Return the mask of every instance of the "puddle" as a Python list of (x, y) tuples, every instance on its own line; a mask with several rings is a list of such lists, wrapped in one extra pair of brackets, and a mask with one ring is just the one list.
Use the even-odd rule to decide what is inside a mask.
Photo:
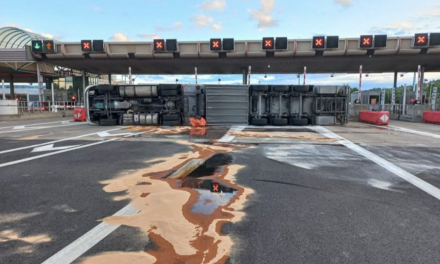
[(181, 188), (188, 188), (195, 189), (199, 193), (199, 197), (191, 209), (192, 212), (206, 215), (210, 215), (214, 213), (216, 209), (219, 209), (219, 207), (227, 205), (236, 194), (238, 190), (230, 186), (215, 180), (216, 179), (206, 179), (184, 178), (177, 184)]
[(114, 200), (131, 199), (131, 205), (139, 210), (138, 214), (126, 216), (110, 216), (101, 220), (109, 224), (116, 224), (139, 228), (144, 235), (149, 237), (154, 247), (137, 253), (120, 251), (116, 252), (110, 252), (85, 258), (81, 263), (94, 263), (98, 260), (105, 264), (122, 263), (118, 260), (129, 259), (131, 253), (141, 258), (135, 258), (129, 263), (224, 263), (229, 257), (234, 241), (228, 236), (221, 232), (222, 225), (226, 223), (235, 223), (241, 221), (245, 215), (243, 210), (248, 199), (253, 190), (236, 184), (236, 175), (245, 167), (232, 163), (234, 158), (228, 153), (244, 148), (252, 148), (246, 146), (215, 142), (210, 145), (197, 144), (185, 141), (179, 141), (178, 143), (191, 147), (189, 151), (147, 161), (150, 166), (136, 172), (103, 182), (105, 192), (115, 193)]

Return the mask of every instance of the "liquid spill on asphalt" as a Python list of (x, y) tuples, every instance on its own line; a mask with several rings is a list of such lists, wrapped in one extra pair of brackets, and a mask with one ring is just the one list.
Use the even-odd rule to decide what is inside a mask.
[[(169, 157), (150, 160), (150, 167), (122, 177), (104, 182), (106, 192), (124, 192), (124, 195), (116, 197), (115, 200), (130, 199), (132, 205), (141, 211), (137, 214), (129, 216), (110, 216), (102, 220), (109, 224), (119, 224), (138, 228), (148, 235), (155, 249), (149, 249), (144, 252), (110, 252), (83, 259), (81, 263), (103, 263), (107, 264), (116, 263), (223, 263), (228, 259), (233, 243), (231, 238), (220, 231), (223, 224), (241, 221), (244, 216), (243, 208), (252, 190), (235, 184), (235, 175), (244, 167), (232, 163), (232, 157), (226, 154), (243, 147), (230, 144), (214, 143), (210, 145), (203, 145), (179, 141), (193, 149), (185, 153), (179, 153)], [(186, 164), (197, 159), (204, 161), (199, 170), (194, 170), (186, 175), (180, 175), (181, 179), (171, 179), (166, 177)]]
[(12, 241), (22, 241), (27, 243), (34, 244), (46, 243), (51, 241), (51, 238), (46, 235), (40, 234), (41, 235), (26, 236), (22, 236), (17, 232), (13, 230), (5, 230), (0, 232), (0, 243), (2, 243)]
[(335, 142), (340, 140), (338, 139), (328, 138), (323, 136), (319, 136), (311, 134), (283, 134), (279, 133), (261, 132), (235, 132), (231, 133), (232, 136), (241, 137), (265, 138), (286, 138), (299, 139), (316, 141), (329, 142)]

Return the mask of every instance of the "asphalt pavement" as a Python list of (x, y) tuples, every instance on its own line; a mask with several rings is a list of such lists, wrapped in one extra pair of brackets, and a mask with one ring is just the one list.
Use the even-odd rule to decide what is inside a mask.
[[(211, 217), (224, 220), (218, 227), (218, 241), (224, 241), (224, 235), (234, 243), (224, 247), (225, 256), (215, 263), (440, 263), (440, 200), (440, 125), (391, 122), (388, 129), (355, 122), (344, 126), (325, 127), (255, 127), (251, 126), (213, 127), (205, 129), (175, 128), (103, 127), (71, 122), (69, 118), (63, 119), (0, 123), (0, 263), (101, 263), (97, 257), (112, 253), (113, 260), (105, 263), (140, 263), (146, 255), (155, 257), (158, 261), (145, 263), (209, 263), (197, 260), (184, 255), (165, 260), (164, 255), (173, 255), (199, 246), (184, 244), (184, 235), (178, 244), (172, 239), (189, 231), (183, 227), (190, 223), (203, 223), (214, 220), (194, 209), (195, 205), (204, 206), (211, 201), (222, 201), (222, 212)], [(177, 190), (165, 189), (154, 178), (161, 173), (163, 179), (201, 159), (196, 171), (186, 176), (199, 182), (208, 179), (231, 185), (218, 194), (194, 183), (167, 179), (166, 184)], [(197, 197), (205, 197), (203, 205), (189, 199), (191, 211), (186, 213), (185, 206), (177, 208), (188, 220), (165, 232), (161, 224), (172, 225), (164, 220), (168, 214), (178, 217), (171, 205), (181, 203), (178, 191), (197, 185)], [(135, 198), (140, 196), (169, 205), (144, 215), (149, 207), (140, 207)], [(157, 216), (159, 220), (148, 230), (137, 224), (136, 216), (143, 216), (146, 223)], [(134, 217), (132, 222), (109, 217), (116, 214)], [(233, 166), (240, 166), (234, 178), (220, 178), (233, 171)], [(229, 214), (241, 212), (243, 217), (228, 218)], [(203, 170), (211, 166), (210, 175), (203, 175)], [(246, 201), (242, 209), (237, 205), (240, 199)], [(169, 192), (173, 195), (152, 199)], [(212, 254), (219, 243), (208, 249)], [(221, 158), (210, 159), (212, 153)]]

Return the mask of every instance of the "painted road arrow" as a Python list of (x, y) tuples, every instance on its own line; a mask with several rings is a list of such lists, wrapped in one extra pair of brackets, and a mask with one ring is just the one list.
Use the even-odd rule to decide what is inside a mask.
[(81, 145), (72, 145), (68, 146), (54, 147), (54, 144), (50, 144), (43, 146), (34, 148), (31, 152), (33, 153), (38, 152), (52, 151), (61, 150), (72, 148), (79, 146)]

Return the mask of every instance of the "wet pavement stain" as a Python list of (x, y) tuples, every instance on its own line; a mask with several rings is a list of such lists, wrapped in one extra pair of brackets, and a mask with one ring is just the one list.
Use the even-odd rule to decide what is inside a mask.
[[(221, 228), (224, 223), (233, 223), (241, 221), (245, 215), (243, 210), (252, 190), (235, 184), (235, 176), (244, 166), (233, 164), (232, 156), (228, 153), (250, 147), (212, 142), (211, 146), (180, 141), (179, 143), (190, 146), (191, 150), (185, 153), (178, 153), (169, 157), (150, 160), (150, 167), (122, 177), (103, 182), (105, 191), (117, 194), (123, 193), (122, 197), (115, 197), (115, 200), (130, 199), (133, 206), (139, 210), (138, 214), (130, 216), (110, 216), (102, 220), (109, 224), (119, 224), (139, 228), (149, 237), (155, 248), (147, 247), (146, 251), (139, 252), (139, 259), (131, 258), (134, 253), (122, 252), (110, 252), (83, 259), (83, 263), (119, 263), (126, 256), (130, 259), (130, 263), (224, 263), (229, 257), (233, 243), (230, 237), (221, 233)], [(181, 178), (177, 179), (165, 178), (169, 175), (194, 160), (204, 160), (199, 171), (194, 170)]]
[(246, 128), (242, 131), (247, 132), (282, 132), (301, 133), (319, 133), (310, 129), (304, 128), (285, 128), (279, 127), (281, 128)]

